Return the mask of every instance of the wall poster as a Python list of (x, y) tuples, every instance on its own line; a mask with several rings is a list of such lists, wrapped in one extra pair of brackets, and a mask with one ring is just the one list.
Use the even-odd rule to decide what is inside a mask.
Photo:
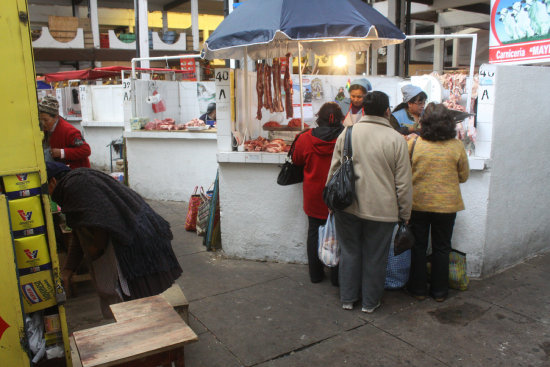
[(550, 0), (491, 0), (491, 27), (489, 47), (489, 63), (526, 64), (550, 62)]

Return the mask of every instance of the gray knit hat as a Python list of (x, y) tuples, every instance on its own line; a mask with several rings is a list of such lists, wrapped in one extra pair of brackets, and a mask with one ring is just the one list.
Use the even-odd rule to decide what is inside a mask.
[(403, 102), (407, 103), (408, 102), (419, 94), (423, 92), (423, 91), (420, 87), (412, 85), (413, 84), (406, 84), (408, 85), (404, 85), (401, 89), (403, 96)]
[(57, 100), (54, 96), (47, 95), (39, 102), (38, 107), (39, 113), (43, 113), (42, 112), (50, 114), (55, 116), (59, 115), (59, 104)]

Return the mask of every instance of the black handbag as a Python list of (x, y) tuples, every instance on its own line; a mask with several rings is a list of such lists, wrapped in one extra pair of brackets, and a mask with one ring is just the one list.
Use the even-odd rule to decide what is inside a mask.
[(339, 168), (334, 173), (325, 187), (323, 191), (323, 199), (326, 205), (332, 210), (342, 210), (351, 205), (356, 196), (355, 195), (355, 177), (352, 158), (352, 144), (351, 140), (352, 136), (352, 127), (348, 127), (345, 138), (342, 162)]
[(296, 142), (298, 138), (302, 133), (299, 133), (295, 138), (293, 142), (285, 160), (285, 163), (281, 166), (281, 170), (277, 178), (277, 183), (283, 186), (290, 185), (298, 183), (303, 182), (303, 166), (298, 166), (293, 163), (292, 158)]
[(414, 246), (415, 240), (413, 233), (405, 222), (401, 221), (399, 224), (394, 240), (394, 256), (397, 256), (410, 249)]

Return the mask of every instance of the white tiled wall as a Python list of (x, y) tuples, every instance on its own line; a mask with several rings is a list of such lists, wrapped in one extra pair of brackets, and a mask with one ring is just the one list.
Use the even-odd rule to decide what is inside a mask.
[(218, 152), (232, 152), (231, 122), (231, 109), (230, 105), (231, 101), (230, 78), (229, 77), (230, 69), (226, 68), (221, 69), (216, 69), (216, 73), (215, 78), (216, 82), (216, 120), (218, 139)]
[(494, 123), (493, 119), (494, 105), (495, 81), (495, 66), (493, 65), (484, 64), (480, 68), (480, 84), (478, 89), (477, 122), (477, 134), (475, 146), (475, 156), (478, 157), (490, 158), (491, 156), (492, 132)]
[(180, 118), (181, 122), (184, 123), (189, 121), (200, 116), (199, 106), (197, 100), (197, 82), (180, 82), (179, 85), (181, 111)]

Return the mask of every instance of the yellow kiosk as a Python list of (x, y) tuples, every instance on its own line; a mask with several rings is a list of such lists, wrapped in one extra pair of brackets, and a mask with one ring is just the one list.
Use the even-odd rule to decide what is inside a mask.
[[(33, 357), (36, 361), (35, 366), (39, 366), (48, 359), (58, 359), (56, 365), (71, 365), (68, 333), (63, 303), (65, 294), (60, 279), (60, 274), (53, 223), (47, 191), (47, 177), (42, 146), (42, 133), (39, 127), (34, 66), (26, 0), (1, 1), (0, 10), (0, 32), (3, 36), (0, 45), (0, 108), (2, 119), (0, 123), (0, 293), (0, 361), (2, 366), (31, 366)], [(44, 350), (56, 349), (56, 353), (37, 355), (31, 351), (29, 340), (31, 319), (40, 325), (38, 338), (45, 344)]]

